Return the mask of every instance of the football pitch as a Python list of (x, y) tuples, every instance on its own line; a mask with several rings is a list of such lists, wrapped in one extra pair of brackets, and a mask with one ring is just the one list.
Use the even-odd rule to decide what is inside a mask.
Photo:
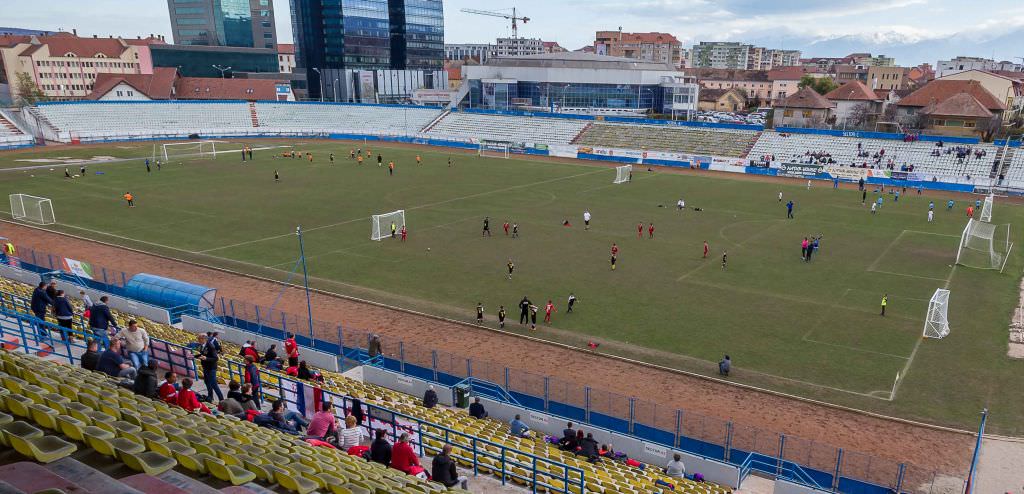
[[(374, 157), (359, 165), (349, 158), (350, 142), (252, 141), (256, 159), (243, 164), (237, 151), (221, 153), (216, 160), (174, 160), (148, 173), (140, 159), (89, 165), (85, 178), (64, 179), (65, 158), (100, 156), (135, 157), (151, 155), (152, 144), (129, 144), (0, 154), (0, 168), (40, 165), (23, 159), (55, 159), (36, 169), (0, 172), (5, 193), (23, 193), (52, 198), (58, 224), (46, 228), (171, 256), (284, 280), (295, 270), (299, 251), (294, 229), (300, 224), (313, 287), (467, 321), (474, 321), (477, 302), (482, 303), (491, 327), (501, 304), (508, 310), (507, 330), (578, 346), (599, 341), (600, 351), (712, 376), (723, 353), (732, 355), (736, 382), (942, 425), (974, 428), (980, 408), (989, 407), (995, 431), (1023, 433), (1024, 402), (1019, 383), (1024, 364), (1006, 357), (1007, 329), (1017, 298), (1022, 249), (1014, 247), (1004, 273), (953, 266), (969, 199), (964, 195), (947, 211), (947, 195), (907, 193), (897, 201), (887, 192), (880, 212), (871, 215), (856, 189), (833, 189), (830, 183), (785, 182), (634, 167), (633, 182), (614, 186), (615, 169), (593, 163), (514, 158), (483, 158), (450, 150), (370, 144)], [(921, 339), (928, 299), (937, 288), (951, 289), (950, 335), (942, 340)], [(409, 240), (370, 241), (371, 215), (405, 209)], [(542, 309), (550, 298), (558, 311), (534, 332), (518, 324), (518, 302), (525, 295)], [(1018, 244), (1024, 209), (997, 198), (993, 223), (1011, 224), (1012, 241)], [(822, 244), (809, 263), (801, 260), (800, 243), (806, 237), (820, 235)], [(314, 160), (273, 157), (291, 148), (314, 155)], [(519, 224), (519, 239), (504, 235), (503, 222)], [(619, 247), (617, 269), (610, 269), (612, 243)], [(579, 298), (573, 313), (565, 312), (570, 292)], [(130, 190), (138, 207), (129, 209), (121, 196)], [(935, 222), (927, 222), (928, 201), (936, 202)], [(794, 219), (786, 219), (785, 201), (794, 201)], [(590, 230), (583, 229), (583, 211), (593, 214)], [(491, 236), (482, 235), (483, 218), (489, 217)], [(238, 149), (239, 142), (218, 144), (218, 150)], [(880, 301), (888, 294), (886, 317), (880, 316)], [(507, 261), (515, 263), (514, 277), (507, 279)], [(387, 162), (396, 162), (395, 175), (388, 175)], [(650, 239), (646, 227), (653, 222), (656, 231)], [(702, 257), (705, 239), (711, 252)]]

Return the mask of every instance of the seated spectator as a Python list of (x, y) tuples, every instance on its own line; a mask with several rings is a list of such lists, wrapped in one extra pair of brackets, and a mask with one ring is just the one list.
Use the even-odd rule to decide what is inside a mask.
[(265, 362), (267, 369), (274, 371), (281, 371), (284, 367), (283, 368), (284, 363), (283, 359), (279, 358), (275, 358), (273, 359), (266, 359)]
[(518, 437), (529, 437), (529, 427), (525, 423), (521, 421), (521, 418), (519, 414), (516, 414), (514, 418), (510, 423), (511, 435)]
[(130, 320), (127, 327), (116, 334), (115, 338), (124, 340), (124, 346), (127, 351), (133, 367), (138, 369), (146, 365), (149, 361), (149, 353), (150, 339), (148, 334), (145, 329), (140, 328), (136, 320)]
[(480, 397), (476, 397), (474, 401), (469, 407), (469, 415), (477, 419), (483, 419), (489, 416), (485, 409), (483, 405), (480, 401)]
[(276, 344), (272, 344), (264, 354), (261, 361), (260, 359), (259, 362), (265, 365), (272, 361), (276, 361), (278, 357), (276, 351)]
[(305, 360), (299, 362), (297, 373), (297, 378), (305, 380), (314, 380), (314, 374), (309, 368)]
[(433, 385), (429, 385), (427, 389), (424, 394), (422, 404), (426, 408), (432, 408), (436, 406), (438, 402), (438, 398), (437, 394), (434, 389)]
[(375, 432), (375, 438), (370, 447), (370, 460), (387, 466), (391, 464), (392, 448), (386, 439), (386, 431), (383, 429), (377, 429)]
[(151, 398), (157, 397), (157, 369), (156, 360), (148, 361), (147, 365), (138, 370), (133, 386), (133, 392), (139, 395)]
[(678, 452), (673, 455), (673, 460), (667, 464), (664, 470), (667, 476), (675, 478), (685, 478), (685, 466), (681, 460), (681, 456)]
[(606, 445), (601, 445), (601, 446), (598, 452), (600, 457), (611, 459), (613, 460), (616, 459), (616, 454), (611, 444)]
[(115, 339), (110, 342), (110, 347), (105, 351), (101, 353), (95, 369), (110, 376), (124, 379), (133, 380), (136, 376), (137, 371), (129, 364), (124, 361), (120, 354), (121, 348), (120, 341)]
[(410, 475), (425, 476), (425, 471), (422, 467), (418, 456), (414, 451), (409, 441), (409, 434), (403, 432), (392, 450), (392, 457), (390, 467), (398, 470)]
[(251, 388), (248, 384), (242, 385), (236, 381), (233, 380), (229, 382), (229, 389), (227, 397), (234, 400), (241, 406), (243, 410), (258, 410), (259, 408), (255, 403), (254, 399), (251, 393)]
[(723, 359), (719, 363), (719, 374), (728, 377), (731, 369), (731, 360), (729, 355), (725, 355)]
[(445, 444), (440, 453), (433, 458), (431, 472), (432, 480), (441, 484), (448, 488), (458, 485), (464, 490), (468, 490), (468, 478), (465, 476), (459, 476), (457, 470), (455, 462), (451, 457), (452, 446), (449, 444)]
[(176, 401), (179, 406), (190, 412), (197, 411), (197, 410), (206, 413), (211, 413), (211, 411), (203, 404), (199, 401), (195, 392), (191, 390), (193, 383), (192, 379), (186, 378), (182, 380), (181, 388), (178, 392)]
[(340, 433), (339, 449), (347, 451), (351, 448), (361, 445), (362, 442), (365, 436), (362, 430), (358, 425), (356, 418), (352, 415), (350, 415), (345, 418), (345, 427)]
[(575, 451), (578, 446), (578, 443), (576, 439), (576, 432), (573, 428), (573, 424), (569, 421), (567, 424), (567, 428), (563, 430), (563, 437), (559, 441), (559, 448), (566, 451)]
[(314, 414), (307, 429), (306, 434), (306, 439), (318, 439), (336, 445), (340, 445), (341, 441), (338, 421), (334, 413), (333, 404), (329, 402), (323, 404), (322, 409)]
[(272, 405), (271, 416), (278, 425), (278, 427), (290, 432), (297, 433), (310, 424), (307, 420), (295, 411), (287, 410), (283, 400), (275, 400)]
[(246, 409), (239, 401), (232, 397), (228, 397), (219, 402), (217, 406), (217, 410), (222, 413), (227, 415), (231, 415), (241, 419), (246, 419), (248, 416)]
[(169, 404), (177, 404), (177, 399), (178, 386), (176, 383), (177, 377), (175, 373), (171, 371), (167, 371), (165, 374), (165, 380), (158, 386), (158, 395), (160, 399)]
[(95, 371), (101, 354), (98, 351), (98, 342), (94, 339), (90, 339), (87, 344), (87, 351), (81, 355), (81, 367), (88, 370)]
[(579, 449), (577, 453), (578, 455), (586, 457), (589, 461), (593, 462), (597, 460), (599, 456), (599, 448), (598, 444), (594, 438), (592, 433), (588, 433), (584, 439), (580, 443)]

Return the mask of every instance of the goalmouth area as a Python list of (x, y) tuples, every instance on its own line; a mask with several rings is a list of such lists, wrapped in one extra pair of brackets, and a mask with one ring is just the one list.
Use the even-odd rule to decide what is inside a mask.
[[(459, 154), (449, 168), (447, 151), (374, 144), (372, 151), (397, 164), (393, 177), (367, 159), (361, 167), (348, 158), (351, 143), (278, 141), (315, 159), (282, 158), (280, 150), (260, 150), (244, 166), (237, 155), (238, 143), (217, 143), (218, 159), (173, 160), (148, 174), (140, 161), (91, 165), (89, 176), (68, 180), (59, 172), (0, 174), (9, 191), (49, 197), (61, 212), (58, 223), (47, 228), (169, 256), (286, 280), (298, 254), (294, 226), (302, 224), (310, 275), (317, 288), (467, 321), (473, 320), (475, 304), (482, 301), (491, 327), (500, 304), (509, 312), (505, 330), (580, 347), (595, 340), (601, 352), (713, 376), (723, 354), (731, 355), (735, 371), (730, 380), (809, 398), (957, 428), (974, 427), (980, 403), (989, 406), (993, 433), (1024, 433), (1024, 398), (1017, 390), (1021, 364), (1005, 359), (1006, 330), (1017, 295), (1020, 249), (1010, 251), (1004, 273), (953, 265), (971, 198), (906, 194), (896, 203), (887, 193), (881, 210), (872, 216), (857, 191), (816, 183), (724, 179), (703, 174), (634, 168), (629, 186), (616, 186), (616, 169), (591, 164)], [(399, 209), (408, 217), (408, 241), (367, 239), (366, 228), (373, 215)], [(933, 292), (949, 288), (949, 334), (942, 339), (922, 339), (922, 329)], [(525, 294), (541, 308), (550, 298), (557, 308), (551, 324), (540, 324), (536, 333), (519, 326), (517, 304)], [(1024, 209), (997, 200), (995, 223), (1020, 225)], [(801, 260), (800, 241), (821, 235), (820, 246), (809, 263)], [(950, 197), (957, 202), (953, 210), (937, 209), (933, 223), (926, 222), (929, 200), (943, 206)], [(519, 224), (519, 239), (504, 236), (503, 222)], [(609, 250), (614, 242), (619, 248), (617, 270), (609, 269)], [(566, 313), (565, 300), (571, 292), (580, 300), (571, 314)], [(120, 196), (130, 189), (137, 206), (128, 210)], [(13, 155), (0, 157), (0, 167), (19, 166)], [(583, 210), (593, 213), (590, 230), (583, 230)], [(786, 219), (785, 202), (795, 201), (794, 219)], [(491, 236), (481, 235), (483, 217), (490, 217)], [(879, 315), (882, 295), (889, 295), (886, 316)], [(511, 281), (505, 276), (510, 258), (517, 266)], [(140, 144), (138, 156), (149, 156), (151, 144)], [(96, 149), (53, 152), (106, 154)], [(703, 241), (710, 244), (708, 259), (703, 258)], [(684, 197), (685, 211), (674, 205)]]

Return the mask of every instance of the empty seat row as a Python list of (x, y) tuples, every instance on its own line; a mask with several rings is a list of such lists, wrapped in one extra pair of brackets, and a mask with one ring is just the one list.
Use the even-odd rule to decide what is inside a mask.
[(426, 135), (444, 138), (489, 140), (531, 144), (535, 143), (563, 145), (569, 144), (586, 126), (589, 121), (572, 119), (484, 114), (465, 112), (450, 112), (426, 132)]
[(743, 157), (758, 136), (756, 132), (691, 127), (596, 123), (585, 130), (576, 143), (581, 145), (625, 149), (637, 149), (730, 157)]

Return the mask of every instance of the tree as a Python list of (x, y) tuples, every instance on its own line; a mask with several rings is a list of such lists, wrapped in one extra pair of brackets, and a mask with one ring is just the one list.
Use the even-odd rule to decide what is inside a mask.
[(19, 72), (16, 74), (15, 91), (18, 96), (20, 105), (25, 106), (32, 105), (40, 101), (46, 100), (47, 97), (34, 81), (29, 73), (25, 72)]
[(994, 116), (985, 120), (979, 120), (977, 123), (976, 129), (981, 135), (981, 139), (984, 141), (991, 141), (994, 136), (1002, 129), (1003, 125), (1002, 116)]
[(866, 103), (858, 103), (850, 109), (847, 118), (847, 124), (851, 127), (862, 128), (869, 124), (872, 114), (870, 105)]
[(824, 77), (818, 78), (806, 73), (801, 78), (797, 86), (802, 89), (806, 87), (809, 87), (818, 93), (822, 95), (826, 94), (839, 87), (838, 85), (831, 77)]

